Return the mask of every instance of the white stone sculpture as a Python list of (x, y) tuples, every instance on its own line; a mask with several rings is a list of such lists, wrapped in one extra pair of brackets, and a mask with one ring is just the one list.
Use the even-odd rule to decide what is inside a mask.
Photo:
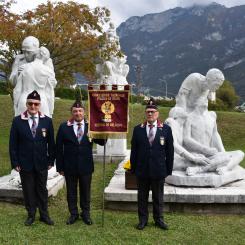
[[(226, 152), (217, 129), (216, 118), (216, 113), (208, 110), (208, 98), (210, 91), (215, 92), (224, 81), (224, 77), (221, 71), (217, 69), (210, 69), (206, 76), (196, 73), (190, 74), (183, 82), (176, 98), (176, 106), (170, 110), (169, 117), (166, 122), (172, 129), (173, 134), (175, 151), (174, 170), (173, 175), (167, 178), (166, 182), (172, 184), (179, 185), (212, 186), (212, 183), (220, 183), (224, 184), (244, 177), (244, 170), (238, 174), (234, 172), (238, 169), (239, 163), (244, 159), (244, 154), (241, 150)], [(217, 176), (221, 176), (219, 180), (214, 180)], [(199, 176), (200, 178), (191, 178)], [(203, 181), (200, 181), (202, 176)]]
[(53, 113), (54, 107), (54, 89), (57, 83), (55, 76), (52, 60), (50, 57), (50, 54), (47, 48), (43, 47), (39, 47), (39, 41), (34, 37), (30, 36), (25, 38), (22, 44), (23, 55), (18, 55), (15, 60), (10, 77), (12, 82), (15, 87), (13, 92), (14, 102), (14, 106), (15, 116), (19, 115), (26, 110), (26, 99), (28, 94), (35, 90), (40, 94), (41, 98), (41, 104), (40, 111), (51, 118)]
[[(113, 56), (108, 60), (96, 65), (97, 79), (98, 83), (108, 85), (106, 89), (111, 89), (111, 85), (124, 85), (128, 84), (127, 80), (127, 76), (129, 71), (129, 67), (126, 63), (128, 57), (124, 55), (121, 57)], [(108, 139), (106, 146), (106, 155), (111, 156), (117, 156), (115, 157), (125, 156), (127, 150), (127, 146), (126, 139)], [(117, 35), (113, 24), (110, 24), (110, 28), (107, 32), (107, 36), (110, 41), (118, 42), (118, 48), (120, 49), (119, 37)], [(102, 146), (97, 145), (97, 155), (103, 155), (104, 150)], [(123, 87), (118, 86), (118, 90), (123, 89)]]
[(126, 78), (128, 74), (129, 70), (129, 66), (126, 63), (126, 56), (120, 57), (114, 57), (114, 56), (110, 58), (110, 60), (104, 62), (104, 63), (96, 65), (96, 71), (98, 75), (98, 82), (103, 84), (110, 85), (116, 84), (117, 85), (124, 85), (128, 84)]
[[(121, 57), (115, 56), (111, 56), (109, 60), (104, 61), (100, 64), (96, 64), (96, 71), (98, 79), (96, 80), (100, 83), (108, 85), (115, 85), (113, 84), (120, 85), (124, 85), (128, 84), (126, 77), (127, 77), (129, 71), (129, 67), (126, 63), (127, 59), (127, 56), (123, 55)], [(111, 22), (109, 30), (107, 32), (107, 38), (112, 42), (117, 42), (119, 51), (120, 49), (119, 37), (117, 35), (113, 24)]]
[(193, 73), (186, 77), (181, 86), (178, 93), (178, 98), (179, 96), (178, 103), (176, 100), (176, 105), (180, 107), (182, 107), (188, 112), (192, 111), (193, 109), (193, 103), (200, 97), (208, 98), (208, 97), (211, 92), (215, 92), (223, 83), (224, 79), (224, 75), (223, 74), (219, 69), (214, 68), (209, 70), (205, 76), (199, 73)]

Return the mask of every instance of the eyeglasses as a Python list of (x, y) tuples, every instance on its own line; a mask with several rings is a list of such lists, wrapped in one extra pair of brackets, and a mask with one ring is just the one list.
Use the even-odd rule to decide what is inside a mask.
[(158, 111), (146, 111), (147, 114), (153, 114)]
[(40, 103), (29, 102), (27, 103), (29, 106), (33, 106), (33, 105), (37, 107), (38, 105), (39, 107)]

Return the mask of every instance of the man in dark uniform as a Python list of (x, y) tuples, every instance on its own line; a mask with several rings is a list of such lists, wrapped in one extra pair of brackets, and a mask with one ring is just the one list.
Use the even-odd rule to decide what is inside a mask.
[(76, 222), (79, 216), (77, 205), (77, 185), (79, 181), (80, 200), (81, 216), (84, 223), (88, 225), (92, 225), (92, 221), (90, 217), (90, 196), (92, 173), (94, 170), (94, 165), (92, 151), (93, 142), (103, 145), (105, 141), (103, 140), (92, 140), (88, 135), (88, 123), (84, 120), (85, 109), (81, 102), (77, 101), (72, 106), (71, 110), (72, 118), (66, 122), (62, 123), (60, 126), (57, 134), (56, 143), (57, 154), (56, 161), (57, 172), (65, 176), (67, 191), (67, 199), (70, 216), (67, 221), (67, 225), (70, 225)]
[(36, 208), (39, 207), (40, 221), (52, 226), (54, 223), (50, 218), (48, 212), (48, 192), (46, 186), (47, 182), (48, 170), (54, 165), (55, 155), (55, 148), (53, 124), (51, 119), (40, 112), (39, 110), (41, 102), (40, 96), (37, 91), (34, 91), (27, 96), (27, 110), (13, 119), (10, 135), (9, 149), (12, 168), (19, 172), (21, 180), (22, 187), (26, 210), (28, 211), (28, 216), (25, 222), (25, 225), (31, 225), (35, 219)]
[(163, 222), (163, 195), (164, 179), (172, 173), (174, 153), (173, 140), (171, 128), (167, 125), (162, 123), (158, 120), (159, 114), (157, 107), (153, 99), (150, 99), (146, 107), (145, 113), (146, 115), (146, 121), (140, 125), (137, 125), (134, 129), (131, 144), (131, 155), (130, 159), (131, 165), (131, 171), (136, 174), (138, 187), (138, 209), (139, 223), (136, 228), (142, 230), (147, 225), (148, 219), (148, 198), (150, 189), (152, 190), (153, 208), (153, 216), (156, 226), (162, 229), (168, 229), (168, 225)]

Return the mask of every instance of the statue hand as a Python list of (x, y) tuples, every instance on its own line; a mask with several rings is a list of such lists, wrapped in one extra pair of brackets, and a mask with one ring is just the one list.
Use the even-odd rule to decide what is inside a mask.
[(25, 65), (22, 65), (18, 67), (18, 73), (21, 73), (24, 69)]
[(208, 159), (204, 157), (198, 157), (200, 156), (196, 157), (195, 156), (194, 162), (199, 165), (205, 166), (209, 164), (208, 160), (207, 162)]
[(208, 155), (212, 156), (218, 153), (218, 150), (215, 148), (210, 148), (207, 153)]

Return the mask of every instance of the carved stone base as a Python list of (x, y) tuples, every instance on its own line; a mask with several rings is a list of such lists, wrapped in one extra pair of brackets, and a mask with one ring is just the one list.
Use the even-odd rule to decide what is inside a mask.
[(173, 171), (172, 175), (167, 177), (165, 180), (168, 184), (176, 186), (182, 186), (203, 187), (219, 187), (238, 180), (245, 179), (245, 169), (239, 166), (234, 169), (235, 170), (229, 171), (222, 175), (218, 175), (217, 173), (207, 173), (197, 174), (193, 176), (187, 176), (185, 172), (183, 171)]

